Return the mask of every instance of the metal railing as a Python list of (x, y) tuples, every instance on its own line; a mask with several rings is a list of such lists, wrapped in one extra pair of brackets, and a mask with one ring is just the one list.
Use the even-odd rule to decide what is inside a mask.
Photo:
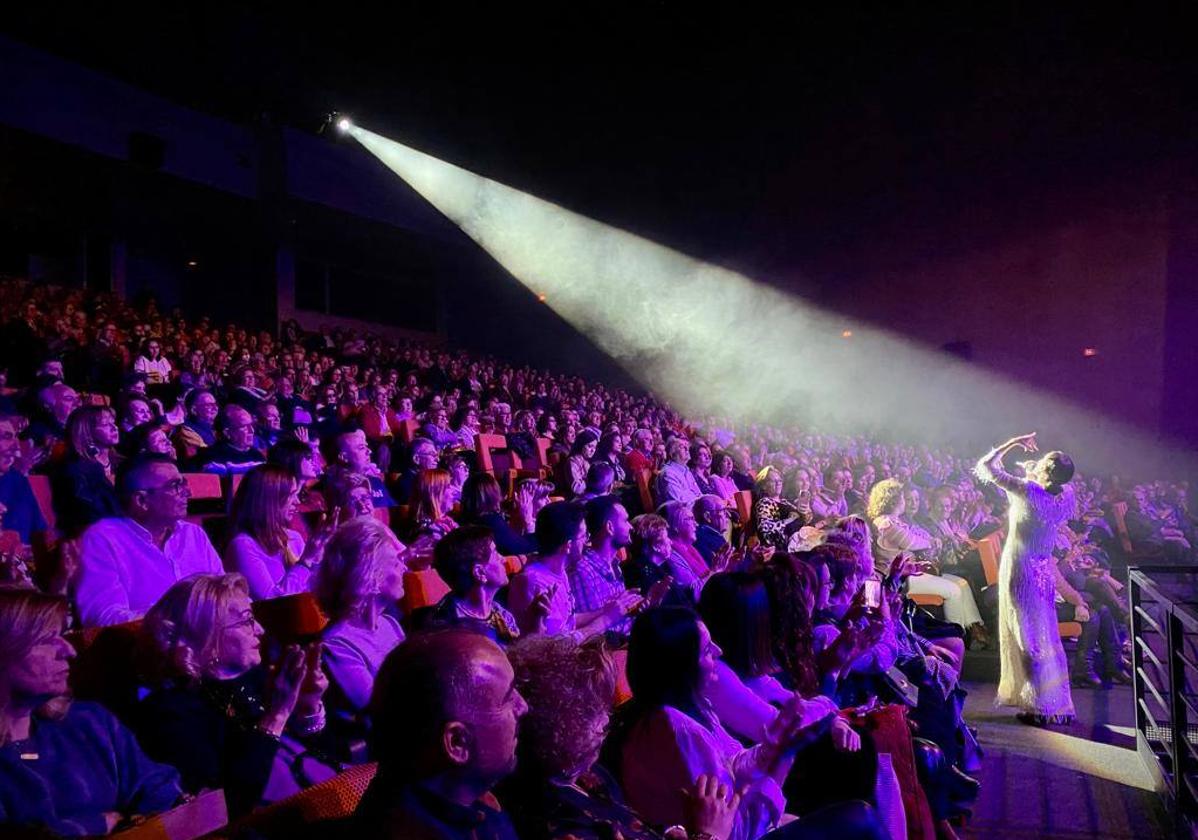
[(1175, 816), (1177, 836), (1192, 837), (1198, 829), (1198, 570), (1172, 566), (1137, 566), (1128, 571), (1133, 648), (1134, 680), (1133, 684), (1136, 707), (1137, 748)]

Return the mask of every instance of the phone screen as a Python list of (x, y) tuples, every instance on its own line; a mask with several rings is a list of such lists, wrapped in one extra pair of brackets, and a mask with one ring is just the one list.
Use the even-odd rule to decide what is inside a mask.
[(881, 601), (881, 581), (874, 579), (869, 579), (864, 582), (864, 594), (865, 604), (868, 609), (879, 609)]

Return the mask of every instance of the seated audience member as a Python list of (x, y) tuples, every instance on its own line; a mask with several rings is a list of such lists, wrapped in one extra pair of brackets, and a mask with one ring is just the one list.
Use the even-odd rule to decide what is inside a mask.
[(174, 582), (197, 573), (218, 574), (224, 571), (220, 559), (202, 528), (184, 520), (190, 495), (187, 485), (174, 463), (164, 456), (143, 456), (126, 461), (118, 472), (116, 489), (124, 515), (100, 520), (85, 531), (80, 543), (80, 568), (75, 600), (83, 626), (98, 626), (127, 622), (141, 617)]
[(187, 463), (199, 458), (201, 450), (215, 446), (217, 441), (215, 424), (219, 411), (217, 400), (211, 391), (198, 388), (189, 392), (183, 400), (186, 411), (186, 421), (176, 432), (174, 441), (180, 461)]
[(696, 535), (694, 546), (710, 568), (717, 553), (727, 548), (729, 544), (725, 536), (730, 523), (730, 512), (724, 500), (717, 495), (707, 494), (694, 501), (693, 514), (697, 523)]
[(1104, 688), (1115, 682), (1128, 685), (1131, 681), (1130, 665), (1124, 658), (1117, 628), (1128, 623), (1127, 611), (1122, 604), (1115, 600), (1116, 611), (1109, 604), (1089, 593), (1091, 583), (1101, 580), (1110, 573), (1098, 569), (1095, 559), (1072, 547), (1056, 565), (1055, 590), (1060, 599), (1057, 604), (1057, 613), (1060, 621), (1077, 621), (1084, 626), (1069, 665), (1072, 684), (1081, 688)]
[(685, 438), (680, 435), (673, 436), (666, 446), (667, 462), (657, 477), (655, 488), (655, 498), (659, 506), (669, 501), (678, 501), (690, 505), (703, 493), (687, 464), (689, 456), (689, 447)]
[(528, 707), (515, 686), (512, 668), (502, 650), (484, 635), (452, 629), (415, 636), (390, 654), (378, 675), (370, 709), (372, 723), (370, 746), (379, 768), (353, 816), (346, 821), (344, 836), (414, 840), (518, 840), (511, 823), (490, 792), (493, 786), (514, 770), (518, 723)]
[(816, 519), (840, 518), (849, 515), (848, 503), (845, 494), (852, 481), (852, 472), (843, 466), (831, 465), (825, 471), (823, 477), (824, 484), (812, 497), (812, 510)]
[(732, 500), (735, 494), (739, 489), (732, 476), (734, 465), (733, 457), (726, 452), (718, 452), (713, 457), (711, 471), (711, 494), (720, 498), (726, 503)]
[(730, 573), (714, 576), (700, 598), (699, 613), (722, 654), (715, 662), (717, 677), (704, 693), (713, 711), (727, 729), (739, 738), (753, 742), (761, 740), (766, 728), (778, 712), (774, 705), (781, 706), (790, 700), (792, 693), (777, 679), (781, 671), (773, 656), (771, 646), (771, 619), (768, 592), (762, 577), (751, 573)]
[(584, 507), (576, 502), (556, 502), (546, 506), (538, 513), (536, 531), (539, 555), (514, 577), (509, 588), (509, 607), (516, 618), (523, 633), (543, 632), (550, 635), (576, 634), (579, 639), (603, 632), (621, 621), (639, 599), (637, 593), (627, 593), (603, 609), (585, 614), (577, 611), (566, 570), (580, 557), (587, 540)]
[(155, 419), (135, 427), (125, 436), (124, 444), (122, 451), (126, 456), (147, 455), (162, 455), (174, 460), (177, 454), (170, 437), (173, 428), (170, 423), (164, 420)]
[(628, 476), (633, 476), (645, 470), (652, 471), (654, 464), (652, 455), (653, 445), (653, 435), (648, 429), (639, 428), (631, 435), (631, 448), (625, 457), (625, 465)]
[(332, 534), (332, 522), (307, 541), (288, 524), (296, 517), (299, 506), (299, 491), (293, 476), (284, 467), (262, 464), (246, 473), (235, 495), (230, 516), (231, 538), (225, 552), (225, 568), (246, 578), (251, 598), (259, 600), (307, 591), (312, 570), (320, 563), (325, 545)]
[[(592, 613), (606, 610), (610, 607), (628, 612), (638, 608), (640, 599), (636, 593), (629, 592), (624, 582), (620, 567), (620, 553), (631, 545), (631, 528), (627, 511), (614, 496), (605, 496), (590, 500), (585, 507), (585, 521), (590, 541), (567, 571), (575, 608), (578, 613)], [(631, 623), (625, 616), (608, 629), (627, 635)], [(666, 593), (660, 588), (654, 595), (658, 599)]]
[(591, 465), (600, 464), (610, 466), (613, 475), (612, 482), (616, 484), (623, 484), (626, 480), (626, 473), (623, 463), (623, 438), (619, 431), (614, 430), (605, 433), (600, 439)]
[(697, 534), (697, 525), (692, 508), (694, 503), (676, 501), (663, 504), (660, 511), (668, 526), (671, 543), (671, 554), (667, 562), (670, 573), (674, 578), (676, 584), (691, 589), (692, 601), (697, 601), (702, 587), (711, 574), (724, 570), (732, 557), (729, 549), (718, 551), (712, 556), (717, 565), (709, 567), (695, 545)]
[[(296, 514), (288, 525), (306, 538), (311, 535), (311, 527), (308, 520), (308, 516), (323, 513), (327, 508), (324, 496), (315, 489), (321, 473), (320, 457), (309, 442), (292, 437), (284, 437), (268, 451), (267, 463), (279, 466), (288, 471), (299, 489), (299, 502)], [(369, 502), (369, 485), (367, 481), (367, 498)]]
[(405, 635), (399, 621), (398, 610), (399, 599), (403, 597), (404, 548), (386, 526), (368, 516), (353, 519), (338, 527), (324, 550), (324, 557), (312, 580), (312, 589), (329, 622), (322, 639), (324, 664), (339, 700), (343, 699), (349, 713), (361, 713), (368, 704), (375, 677), (387, 654), (404, 640)]
[(427, 422), (421, 426), (420, 435), (429, 440), (440, 450), (456, 447), (459, 443), (459, 436), (449, 428), (448, 419), (448, 412), (443, 408), (432, 408), (427, 415)]
[(509, 583), (504, 561), (497, 551), (490, 530), (481, 525), (465, 525), (447, 535), (434, 549), (433, 564), (438, 574), (451, 589), (436, 605), (419, 611), (413, 618), (414, 624), (422, 628), (464, 627), (486, 635), (499, 644), (508, 645), (521, 635), (515, 617), (496, 601), (496, 594)]
[(155, 414), (144, 394), (126, 393), (118, 402), (118, 425), (122, 434), (127, 434), (137, 427), (154, 419)]
[(69, 661), (76, 653), (62, 634), (69, 614), (66, 601), (31, 590), (0, 590), (0, 823), (15, 835), (40, 830), (52, 836), (106, 835), (133, 816), (148, 816), (172, 807), (181, 797), (178, 772), (147, 758), (133, 735), (101, 705), (70, 701), (68, 685)]
[[(669, 605), (694, 606), (693, 588), (684, 584), (678, 584), (671, 572), (669, 562), (673, 552), (673, 545), (669, 535), (669, 527), (665, 519), (655, 514), (644, 514), (633, 519), (631, 542), (631, 558), (622, 566), (626, 586), (647, 596), (654, 586), (663, 585), (669, 588), (662, 602)], [(686, 581), (690, 581), (692, 577), (688, 567)]]
[(320, 665), (320, 644), (285, 648), (274, 671), (263, 666), (260, 650), (262, 627), (255, 621), (245, 580), (239, 574), (194, 575), (172, 586), (146, 615), (140, 631), (142, 666), (152, 690), (136, 705), (135, 729), (148, 754), (179, 769), (186, 791), (222, 788), (232, 817), (243, 815), (258, 805), (280, 799), (333, 774), (332, 762), (319, 753), (313, 739), (325, 728), (322, 698), (327, 682)]
[(50, 467), (50, 476), (58, 530), (68, 537), (78, 536), (85, 528), (100, 519), (121, 514), (113, 483), (113, 478), (119, 457), (115, 452), (119, 439), (119, 433), (112, 410), (103, 407), (83, 406), (75, 410), (68, 422), (67, 437), (68, 452), (63, 461)]
[(710, 448), (706, 442), (701, 439), (695, 439), (690, 445), (690, 458), (688, 465), (692, 475), (695, 479), (697, 485), (703, 494), (714, 494), (714, 487), (712, 480), (712, 456)]
[(256, 421), (253, 442), (253, 447), (262, 452), (268, 452), (283, 436), (282, 416), (278, 405), (271, 401), (265, 400), (258, 404), (254, 413)]
[(366, 476), (341, 469), (331, 470), (326, 478), (325, 489), (328, 507), (344, 521), (360, 517), (374, 517), (374, 507), (371, 484)]
[(435, 445), (428, 438), (418, 437), (411, 444), (409, 454), (409, 465), (400, 475), (394, 486), (396, 496), (405, 502), (411, 498), (420, 472), (427, 469), (436, 469), (439, 463), (439, 453)]
[(609, 495), (612, 491), (614, 480), (614, 473), (610, 464), (602, 462), (596, 462), (588, 469), (584, 491), (576, 499), (584, 503), (597, 498)]
[(794, 503), (782, 497), (784, 480), (780, 471), (771, 466), (763, 469), (758, 475), (754, 490), (753, 518), (756, 524), (758, 538), (764, 544), (782, 552), (788, 549), (791, 536), (810, 521)]
[(384, 484), (380, 470), (371, 460), (370, 451), (364, 432), (360, 430), (341, 432), (336, 436), (333, 462), (337, 468), (366, 476), (371, 486), (372, 500), (375, 508), (390, 508), (397, 504)]
[(492, 532), (496, 548), (502, 556), (533, 554), (538, 548), (532, 532), (535, 528), (535, 516), (534, 509), (536, 488), (531, 484), (523, 483), (517, 491), (515, 500), (523, 533), (512, 527), (501, 510), (502, 493), (496, 478), (486, 473), (479, 473), (469, 477), (464, 484), (461, 499), (461, 517), (464, 524), (484, 525)]
[(453, 418), (452, 427), (458, 439), (456, 447), (464, 450), (471, 451), (475, 449), (476, 439), (479, 429), (479, 418), (477, 408), (470, 405), (463, 405), (458, 409)]
[(586, 478), (598, 444), (598, 434), (588, 429), (584, 429), (576, 435), (569, 457), (566, 462), (565, 475), (568, 485), (569, 496), (580, 496), (586, 489)]
[(458, 452), (447, 456), (445, 467), (450, 475), (450, 485), (447, 498), (448, 504), (446, 510), (453, 511), (460, 505), (462, 489), (470, 474), (470, 465), (466, 457)]
[(244, 473), (256, 466), (265, 463), (266, 457), (263, 452), (254, 447), (254, 424), (251, 412), (239, 405), (231, 403), (224, 407), (220, 416), (220, 428), (221, 438), (215, 445), (202, 450), (197, 457), (203, 471), (227, 475)]
[[(596, 836), (598, 829), (628, 840), (662, 840), (663, 834), (650, 826), (625, 804), (619, 786), (597, 762), (611, 714), (616, 682), (613, 662), (600, 645), (589, 643), (580, 645), (565, 637), (530, 637), (508, 650), (519, 690), (531, 707), (519, 725), (517, 772), (499, 787), (506, 810), (511, 816), (522, 840), (563, 840)], [(697, 806), (688, 811), (687, 836), (726, 840), (739, 804), (739, 794), (708, 776), (700, 776), (690, 793)]]
[(409, 512), (409, 536), (413, 542), (421, 540), (434, 543), (458, 526), (457, 522), (448, 515), (448, 505), (451, 489), (450, 475), (448, 471), (439, 469), (423, 470), (416, 483)]
[(66, 437), (67, 425), (70, 416), (80, 405), (80, 398), (74, 389), (62, 382), (55, 382), (37, 391), (38, 414), (33, 418), (24, 434), (25, 438), (33, 441), (36, 446), (53, 451)]
[(532, 411), (517, 411), (514, 417), (514, 429), (506, 435), (507, 446), (522, 459), (534, 459), (537, 455), (537, 434), (536, 419)]
[(153, 385), (163, 384), (169, 382), (172, 368), (170, 361), (162, 356), (162, 346), (160, 341), (153, 338), (146, 342), (144, 354), (138, 356), (133, 363), (133, 370), (137, 373), (144, 375), (148, 384)]
[[(870, 492), (867, 512), (876, 533), (876, 557), (883, 562), (892, 560), (902, 551), (921, 552), (932, 548), (931, 538), (923, 529), (909, 523), (904, 519), (905, 505), (902, 483), (895, 479), (887, 479), (874, 485)], [(935, 574), (932, 570), (908, 578), (908, 594), (933, 594), (943, 598), (945, 618), (967, 630), (972, 640), (982, 645), (987, 644), (988, 636), (968, 581), (953, 574)]]
[(22, 544), (30, 545), (33, 534), (47, 530), (48, 526), (35, 497), (27, 475), (23, 472), (19, 438), (16, 426), (12, 417), (0, 416), (0, 509), (2, 513), (2, 528), (19, 533)]
[[(684, 823), (687, 811), (686, 791), (699, 775), (710, 775), (728, 788), (742, 791), (729, 836), (737, 840), (764, 837), (783, 822), (785, 803), (781, 788), (798, 749), (828, 731), (837, 708), (822, 697), (807, 701), (795, 695), (770, 723), (762, 741), (746, 749), (728, 733), (702, 700), (704, 691), (715, 677), (719, 651), (703, 623), (689, 610), (672, 606), (649, 609), (634, 620), (628, 655), (627, 673), (633, 696), (612, 739), (622, 784), (631, 805), (651, 824), (668, 825)], [(774, 836), (781, 838), (884, 836), (869, 806), (858, 804), (792, 822)]]

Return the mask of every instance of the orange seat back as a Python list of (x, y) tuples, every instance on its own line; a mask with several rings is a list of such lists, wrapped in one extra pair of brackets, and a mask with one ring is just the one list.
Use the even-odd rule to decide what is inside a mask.
[(747, 527), (751, 523), (753, 504), (752, 491), (748, 490), (742, 490), (736, 492), (733, 497), (735, 507), (741, 522)]
[(526, 555), (511, 555), (503, 557), (503, 559), (508, 576), (514, 575), (520, 572), (526, 564), (527, 560)]
[(279, 838), (302, 834), (313, 824), (322, 821), (340, 819), (352, 815), (375, 775), (378, 766), (373, 762), (352, 767), (334, 777), (253, 813), (237, 822), (231, 835), (249, 829), (266, 837)]
[(987, 584), (992, 586), (998, 583), (998, 571), (1002, 545), (1000, 532), (995, 532), (980, 540), (974, 541), (973, 545), (978, 552)]
[(402, 604), (404, 612), (409, 615), (416, 610), (426, 606), (432, 606), (439, 602), (450, 590), (448, 586), (436, 571), (432, 568), (419, 571), (409, 571), (404, 574), (404, 593)]
[(328, 622), (314, 596), (306, 591), (284, 596), (256, 601), (252, 605), (254, 616), (270, 636), (284, 643), (305, 642), (318, 636), (325, 628)]
[(645, 513), (650, 513), (654, 512), (653, 497), (651, 489), (651, 471), (646, 469), (636, 471), (635, 476), (636, 483), (642, 508)]
[(183, 475), (193, 500), (208, 499), (220, 499), (223, 495), (220, 475), (208, 473), (184, 473)]

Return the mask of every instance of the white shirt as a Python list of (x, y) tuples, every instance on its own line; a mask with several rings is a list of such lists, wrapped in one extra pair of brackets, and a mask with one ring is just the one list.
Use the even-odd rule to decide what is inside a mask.
[(134, 363), (134, 371), (145, 374), (149, 383), (154, 384), (164, 383), (169, 381), (172, 366), (166, 358), (162, 357), (152, 360), (145, 356), (139, 356)]
[[(231, 539), (226, 551), (225, 567), (228, 571), (242, 574), (247, 580), (251, 600), (262, 600), (307, 591), (311, 572), (309, 567), (295, 563), (288, 568), (283, 551), (271, 554), (266, 552), (261, 544), (252, 536), (246, 533), (239, 533)], [(305, 548), (303, 536), (291, 529), (287, 529), (288, 547), (296, 560), (302, 556)]]
[(131, 518), (116, 517), (99, 520), (85, 531), (80, 542), (80, 572), (75, 601), (83, 626), (101, 626), (121, 623), (138, 619), (177, 581), (195, 574), (223, 574), (224, 568), (204, 529), (185, 521), (175, 523), (161, 550), (154, 542), (149, 532)]

